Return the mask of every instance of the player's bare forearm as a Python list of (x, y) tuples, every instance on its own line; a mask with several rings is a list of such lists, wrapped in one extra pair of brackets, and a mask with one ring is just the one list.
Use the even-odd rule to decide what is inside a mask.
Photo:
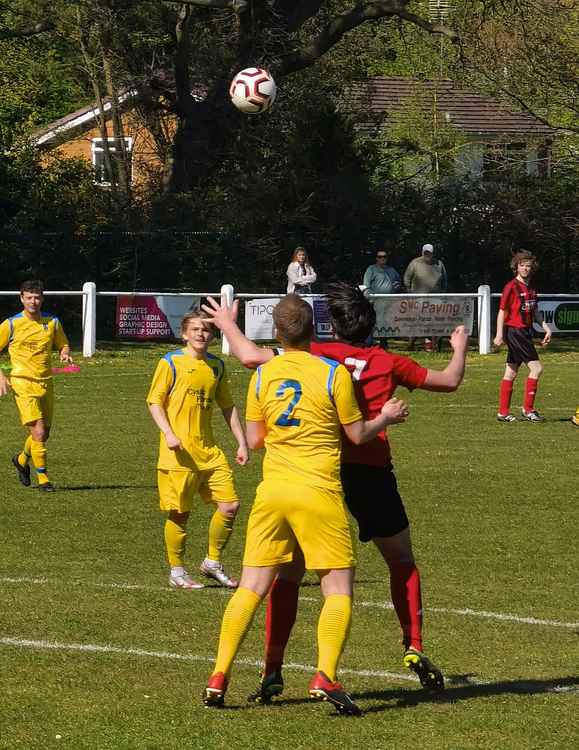
[(441, 392), (453, 392), (459, 387), (463, 380), (464, 376), (466, 361), (466, 357), (468, 350), (468, 335), (465, 330), (464, 326), (459, 326), (452, 333), (450, 340), (453, 351), (452, 358), (443, 371), (439, 371), (428, 369), (426, 377), (422, 389), (430, 391)]
[(236, 407), (234, 406), (222, 410), (223, 416), (228, 426), (235, 438), (238, 444), (238, 448), (236, 456), (236, 461), (241, 465), (245, 465), (249, 457), (249, 452), (246, 435), (240, 420), (239, 413)]
[(363, 444), (373, 439), (389, 425), (401, 423), (405, 421), (409, 413), (407, 403), (396, 398), (392, 398), (384, 404), (380, 414), (371, 420), (363, 420), (347, 425), (342, 425), (343, 428), (350, 441), (357, 445)]
[(546, 346), (551, 340), (552, 336), (552, 332), (549, 326), (545, 321), (543, 313), (537, 307), (534, 312), (534, 319), (541, 327), (545, 335), (542, 340), (541, 345)]
[(10, 389), (10, 383), (8, 378), (4, 374), (0, 369), (0, 397), (6, 396)]
[(501, 346), (504, 342), (504, 321), (505, 315), (504, 310), (500, 309), (497, 316), (496, 330), (496, 334), (493, 343), (497, 346)]
[(266, 434), (266, 427), (264, 422), (246, 421), (246, 429), (247, 441), (251, 450), (258, 450), (264, 447), (264, 442)]
[(234, 301), (232, 309), (208, 296), (206, 304), (202, 305), (202, 309), (210, 315), (212, 323), (218, 328), (228, 340), (232, 354), (247, 368), (253, 369), (270, 360), (274, 355), (272, 350), (259, 347), (243, 334), (236, 322), (238, 311), (238, 300)]
[(177, 437), (173, 431), (164, 408), (159, 404), (155, 404), (149, 403), (148, 406), (151, 416), (159, 429), (164, 435), (168, 447), (172, 450), (182, 449), (182, 445), (181, 440)]

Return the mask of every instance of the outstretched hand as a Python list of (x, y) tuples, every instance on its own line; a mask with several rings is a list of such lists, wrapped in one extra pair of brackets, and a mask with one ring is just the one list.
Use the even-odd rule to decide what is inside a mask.
[(200, 305), (203, 311), (210, 315), (211, 321), (215, 326), (221, 330), (229, 324), (236, 322), (238, 314), (239, 301), (235, 299), (230, 309), (223, 301), (219, 302), (211, 297), (207, 297), (206, 304)]
[(409, 414), (408, 405), (403, 401), (396, 398), (392, 398), (383, 404), (381, 411), (382, 415), (388, 416), (388, 424), (404, 423)]

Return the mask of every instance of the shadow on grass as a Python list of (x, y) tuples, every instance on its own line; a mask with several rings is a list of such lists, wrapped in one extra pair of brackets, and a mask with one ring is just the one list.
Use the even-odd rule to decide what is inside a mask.
[(56, 490), (60, 492), (85, 491), (113, 490), (122, 489), (156, 489), (156, 484), (146, 484), (142, 485), (134, 484), (116, 484), (72, 485), (59, 485), (56, 486)]
[(376, 713), (397, 708), (410, 708), (426, 703), (454, 703), (458, 701), (489, 697), (497, 695), (515, 694), (524, 695), (535, 695), (547, 693), (562, 693), (579, 691), (579, 676), (570, 676), (547, 680), (524, 679), (509, 681), (501, 681), (483, 684), (472, 684), (471, 679), (474, 675), (466, 674), (447, 676), (447, 687), (442, 693), (436, 694), (420, 690), (395, 689), (352, 693), (352, 699), (376, 700), (389, 701), (382, 705), (372, 706), (363, 713)]
[[(548, 680), (525, 680), (503, 681), (481, 685), (469, 683), (474, 674), (451, 675), (446, 679), (450, 685), (443, 693), (435, 694), (418, 689), (393, 689), (351, 693), (353, 700), (374, 700), (389, 701), (381, 705), (373, 706), (363, 710), (364, 715), (397, 709), (412, 708), (424, 703), (449, 704), (459, 701), (508, 694), (535, 695), (553, 692), (574, 692), (579, 690), (579, 676), (571, 676)], [(288, 698), (278, 697), (265, 706), (250, 701), (225, 705), (221, 710), (230, 710), (234, 711), (252, 709), (260, 711), (310, 704), (314, 702), (305, 695), (303, 698)], [(329, 718), (340, 717), (336, 710), (332, 713), (333, 707), (328, 702)]]

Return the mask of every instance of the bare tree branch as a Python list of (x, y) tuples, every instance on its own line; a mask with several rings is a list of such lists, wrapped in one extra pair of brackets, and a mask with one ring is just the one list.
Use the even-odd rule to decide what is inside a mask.
[(450, 28), (437, 24), (432, 24), (424, 19), (407, 11), (406, 6), (410, 0), (380, 0), (375, 2), (368, 2), (360, 3), (333, 19), (310, 44), (288, 55), (282, 57), (277, 66), (277, 71), (282, 75), (293, 73), (310, 66), (341, 40), (343, 36), (355, 28), (368, 21), (377, 20), (381, 18), (396, 17), (418, 26), (433, 34), (441, 34), (446, 36), (454, 42), (458, 42), (458, 35)]

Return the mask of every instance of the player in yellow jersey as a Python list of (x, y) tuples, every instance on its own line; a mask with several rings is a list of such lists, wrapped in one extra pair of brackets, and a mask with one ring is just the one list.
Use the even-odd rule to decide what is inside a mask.
[(20, 481), (24, 486), (31, 486), (30, 463), (31, 458), (37, 473), (38, 487), (44, 491), (53, 491), (54, 487), (47, 475), (47, 443), (53, 419), (54, 405), (53, 382), (50, 364), (52, 349), (58, 349), (61, 362), (71, 363), (69, 343), (58, 318), (41, 312), (44, 297), (42, 281), (33, 280), (22, 283), (20, 297), (24, 311), (0, 323), (0, 351), (8, 347), (12, 368), (9, 379), (0, 369), (0, 397), (6, 395), (12, 388), (22, 423), (30, 430), (22, 451), (11, 459)]
[(347, 370), (336, 362), (311, 355), (309, 350), (313, 329), (312, 309), (302, 298), (289, 294), (280, 301), (273, 314), (278, 336), (285, 352), (259, 368), (250, 381), (246, 411), (248, 443), (253, 450), (265, 446), (263, 476), (249, 517), (241, 581), (224, 614), (215, 667), (203, 695), (206, 706), (222, 706), (235, 656), (250, 626), (258, 606), (268, 592), (280, 566), (303, 552), (306, 568), (317, 571), (324, 600), (318, 624), (318, 670), (308, 687), (311, 698), (331, 701), (341, 713), (359, 715), (360, 711), (335, 678), (338, 665), (350, 628), (355, 557), (340, 479), (340, 424), (353, 443), (360, 444), (374, 438), (388, 424), (404, 421), (408, 412), (405, 404), (395, 398), (386, 403), (374, 419), (365, 422), (357, 404), (351, 379)]
[(223, 360), (209, 353), (208, 349), (213, 333), (205, 313), (195, 311), (185, 316), (180, 327), (185, 347), (167, 354), (158, 363), (147, 399), (151, 415), (161, 431), (157, 473), (161, 509), (168, 514), (163, 531), (168, 559), (171, 569), (169, 584), (176, 589), (198, 589), (204, 586), (192, 578), (185, 569), (184, 556), (187, 532), (186, 527), (196, 492), (207, 503), (215, 503), (217, 507), (210, 522), (208, 552), (200, 568), (202, 574), (229, 588), (235, 588), (238, 582), (225, 573), (220, 557), (230, 537), (239, 505), (231, 470), (223, 452), (215, 443), (212, 427), (213, 403), (217, 403), (238, 444), (236, 462), (243, 466), (248, 462), (248, 447), (237, 409), (232, 399)]

